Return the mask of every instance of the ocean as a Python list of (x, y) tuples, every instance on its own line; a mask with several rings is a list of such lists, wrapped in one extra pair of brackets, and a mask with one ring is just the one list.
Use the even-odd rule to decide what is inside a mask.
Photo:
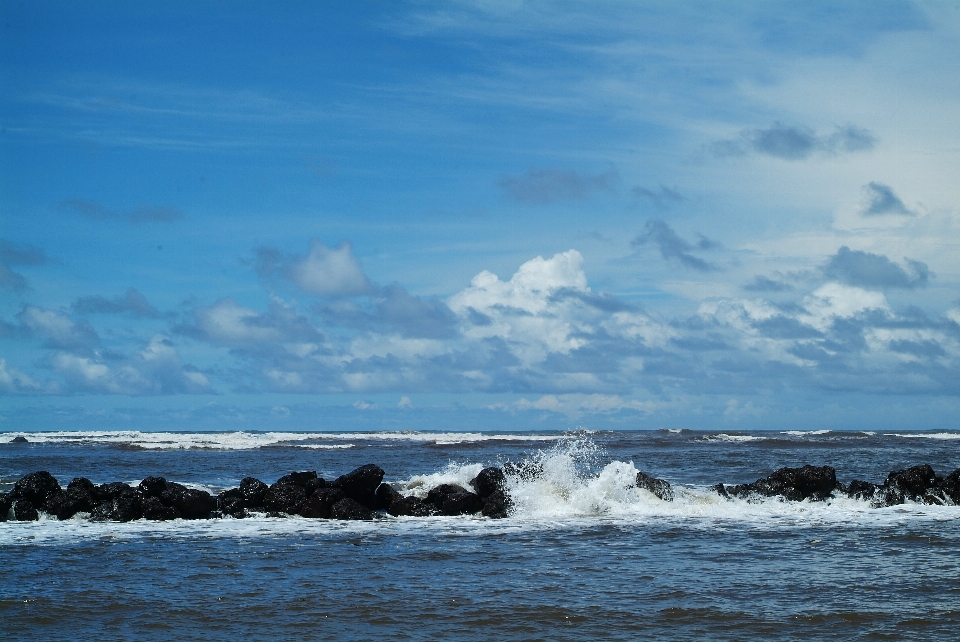
[[(217, 494), (251, 475), (269, 484), (292, 471), (314, 471), (329, 480), (369, 462), (384, 469), (386, 481), (403, 494), (421, 494), (442, 483), (466, 485), (483, 467), (534, 461), (542, 474), (510, 483), (513, 508), (504, 520), (477, 516), (383, 517), (368, 522), (255, 515), (204, 520), (91, 522), (82, 514), (62, 522), (42, 514), (38, 522), (0, 521), (0, 637), (10, 640), (122, 639), (127, 640), (381, 640), (491, 639), (516, 640), (656, 639), (661, 640), (957, 640), (960, 629), (960, 506), (913, 503), (878, 508), (843, 495), (823, 502), (722, 498), (710, 486), (753, 482), (781, 467), (832, 466), (843, 483), (856, 478), (881, 483), (891, 471), (928, 463), (942, 476), (960, 467), (960, 432), (707, 432), (662, 430), (638, 432), (434, 433), (204, 433), (90, 432), (0, 433), (0, 492), (9, 491), (22, 475), (44, 469), (65, 485), (74, 477), (135, 485), (151, 475)], [(671, 482), (675, 498), (668, 502), (632, 485), (638, 470)], [(20, 434), (28, 443), (11, 443)]]

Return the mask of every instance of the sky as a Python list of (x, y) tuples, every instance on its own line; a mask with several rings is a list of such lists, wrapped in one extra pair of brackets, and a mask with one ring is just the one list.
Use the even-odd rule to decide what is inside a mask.
[(3, 2), (0, 12), (0, 430), (525, 430), (690, 428), (700, 430), (947, 429), (960, 427), (960, 10), (958, 2), (517, 2), (227, 3)]

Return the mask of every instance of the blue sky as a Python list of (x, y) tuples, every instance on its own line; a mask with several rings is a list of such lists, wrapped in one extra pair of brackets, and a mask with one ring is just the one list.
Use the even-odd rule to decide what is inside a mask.
[(0, 19), (0, 430), (118, 428), (163, 429), (516, 429), (688, 427), (696, 429), (957, 428), (960, 407), (960, 8), (946, 2), (591, 3), (161, 3), (4, 3)]

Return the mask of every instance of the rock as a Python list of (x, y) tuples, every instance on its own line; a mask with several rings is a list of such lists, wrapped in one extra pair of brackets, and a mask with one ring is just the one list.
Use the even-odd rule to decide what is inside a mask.
[(433, 505), (437, 511), (442, 509), (443, 503), (448, 496), (457, 493), (464, 493), (468, 492), (464, 487), (454, 484), (442, 484), (429, 491), (425, 499), (426, 503)]
[(502, 491), (505, 483), (505, 476), (502, 469), (495, 467), (487, 467), (480, 471), (478, 475), (468, 483), (480, 497), (485, 499), (493, 493), (497, 491)]
[(138, 486), (138, 490), (143, 497), (155, 497), (159, 498), (164, 491), (167, 490), (167, 482), (165, 478), (161, 477), (151, 477), (153, 476), (143, 479)]
[(24, 436), (20, 435), (17, 435), (10, 443), (18, 444), (27, 443), (28, 443), (28, 441)]
[(9, 493), (4, 492), (0, 494), (0, 522), (8, 521), (9, 517), (9, 513), (13, 505), (13, 500), (10, 498)]
[(143, 514), (141, 500), (140, 496), (134, 492), (130, 492), (121, 495), (113, 500), (113, 519), (122, 522), (134, 521), (141, 518)]
[(48, 471), (37, 471), (23, 476), (16, 483), (11, 493), (11, 498), (15, 500), (27, 500), (34, 508), (43, 506), (51, 494), (61, 490), (59, 483)]
[(444, 498), (440, 510), (441, 515), (458, 515), (473, 514), (481, 512), (484, 506), (484, 502), (478, 494), (467, 491), (448, 494)]
[(177, 509), (183, 519), (206, 519), (210, 517), (211, 513), (217, 509), (217, 500), (207, 492), (199, 489), (188, 488), (178, 483), (167, 482), (167, 488), (159, 498), (164, 505)]
[(484, 504), (481, 513), (484, 516), (496, 519), (508, 517), (512, 502), (509, 496), (503, 490), (497, 490), (492, 493), (484, 500)]
[(330, 518), (333, 506), (345, 499), (345, 494), (340, 488), (318, 488), (302, 503), (299, 509), (299, 514), (304, 517), (311, 518)]
[(307, 494), (303, 487), (290, 483), (282, 483), (278, 482), (270, 486), (264, 497), (263, 505), (266, 510), (276, 512), (282, 512), (290, 514), (296, 514), (299, 510), (300, 506), (307, 498)]
[(279, 484), (292, 484), (297, 486), (304, 487), (310, 482), (316, 481), (317, 475), (316, 471), (305, 471), (303, 472), (293, 472), (278, 479), (276, 483)]
[(253, 477), (247, 477), (241, 481), (239, 489), (243, 497), (246, 508), (261, 508), (264, 504), (265, 496), (270, 487), (267, 484)]
[(372, 520), (375, 516), (374, 512), (353, 499), (348, 497), (339, 501), (332, 506), (330, 515), (332, 519), (349, 520)]
[(381, 483), (385, 473), (380, 467), (373, 464), (367, 464), (341, 476), (334, 482), (333, 486), (342, 489), (347, 497), (369, 508), (377, 508), (376, 490)]
[(790, 501), (801, 501), (807, 499), (814, 501), (822, 501), (831, 495), (839, 486), (837, 482), (835, 469), (828, 466), (817, 467), (806, 465), (800, 468), (782, 468), (777, 470), (768, 477), (759, 479), (755, 483), (734, 486), (726, 489), (730, 495), (745, 498), (755, 494), (771, 497), (779, 495)]
[(316, 478), (308, 481), (303, 487), (309, 496), (311, 494), (315, 491), (319, 489), (328, 487), (329, 485), (324, 478), (320, 477)]
[(888, 506), (902, 504), (906, 501), (933, 503), (943, 503), (930, 491), (935, 491), (943, 480), (937, 477), (929, 463), (905, 469), (891, 472), (883, 484), (882, 493), (884, 497), (884, 503)]
[(403, 497), (399, 495), (392, 501), (387, 510), (388, 514), (399, 517), (404, 516), (425, 517), (434, 514), (435, 509), (432, 504), (429, 504), (414, 496)]
[(643, 472), (638, 472), (636, 478), (636, 483), (637, 487), (648, 491), (663, 501), (673, 501), (674, 495), (670, 484), (665, 480), (651, 477)]
[(16, 499), (13, 505), (13, 510), (16, 521), (36, 521), (40, 518), (38, 512), (33, 503), (27, 499)]
[(90, 520), (98, 522), (109, 521), (113, 518), (113, 500), (105, 500), (98, 503), (91, 512)]
[(402, 497), (399, 492), (394, 489), (389, 483), (381, 483), (377, 488), (375, 493), (376, 503), (375, 508), (379, 510), (388, 509), (391, 504), (397, 499)]
[(939, 488), (946, 498), (949, 498), (954, 505), (960, 505), (960, 469), (957, 469), (948, 475), (941, 483)]
[(142, 515), (144, 519), (159, 521), (171, 520), (180, 518), (180, 512), (175, 508), (164, 505), (158, 497), (148, 497), (142, 501)]
[(726, 488), (723, 483), (719, 483), (709, 488), (715, 492), (722, 497), (729, 499), (730, 497), (729, 493), (727, 492)]
[(127, 484), (122, 482), (111, 482), (113, 483), (102, 484), (96, 487), (94, 496), (101, 501), (113, 500), (122, 495), (133, 491), (133, 488)]
[(79, 512), (91, 512), (96, 502), (90, 488), (81, 484), (77, 484), (75, 479), (68, 487), (66, 491), (60, 491), (50, 496), (43, 508), (48, 513), (55, 516), (60, 520), (69, 519)]
[(74, 492), (80, 494), (86, 494), (92, 497), (95, 495), (96, 489), (96, 485), (88, 479), (80, 477), (82, 478), (75, 478), (68, 484), (67, 491)]
[(243, 495), (238, 488), (222, 491), (217, 498), (217, 508), (222, 515), (229, 515), (235, 518), (245, 518), (247, 515), (245, 508)]
[(870, 482), (861, 480), (854, 480), (847, 486), (846, 493), (849, 497), (860, 500), (873, 502), (876, 498), (878, 486)]

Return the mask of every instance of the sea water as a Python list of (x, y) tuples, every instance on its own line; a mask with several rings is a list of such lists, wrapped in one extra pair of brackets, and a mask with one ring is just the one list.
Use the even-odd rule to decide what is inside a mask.
[[(714, 483), (750, 483), (782, 466), (831, 465), (840, 479), (882, 482), (890, 471), (928, 462), (942, 476), (960, 466), (960, 432), (699, 432), (679, 431), (498, 434), (410, 432), (354, 433), (149, 433), (132, 431), (0, 433), (0, 492), (28, 472), (47, 469), (64, 485), (76, 476), (135, 484), (150, 474), (216, 493), (251, 475), (269, 483), (294, 470), (314, 470), (329, 480), (362, 464), (377, 463), (400, 493), (423, 495), (438, 483), (466, 484), (484, 466), (528, 461), (543, 468), (537, 478), (509, 480), (514, 512), (504, 520), (475, 517), (384, 518), (369, 522), (264, 517), (163, 522), (95, 523), (83, 518), (0, 523), (0, 638), (60, 640), (412, 639), (582, 640), (587, 639), (741, 640), (956, 639), (960, 624), (960, 507), (912, 504), (881, 508), (848, 498), (808, 502), (726, 500), (709, 489)], [(672, 482), (676, 500), (668, 503), (633, 485), (638, 470)], [(29, 443), (9, 443), (21, 433)]]

